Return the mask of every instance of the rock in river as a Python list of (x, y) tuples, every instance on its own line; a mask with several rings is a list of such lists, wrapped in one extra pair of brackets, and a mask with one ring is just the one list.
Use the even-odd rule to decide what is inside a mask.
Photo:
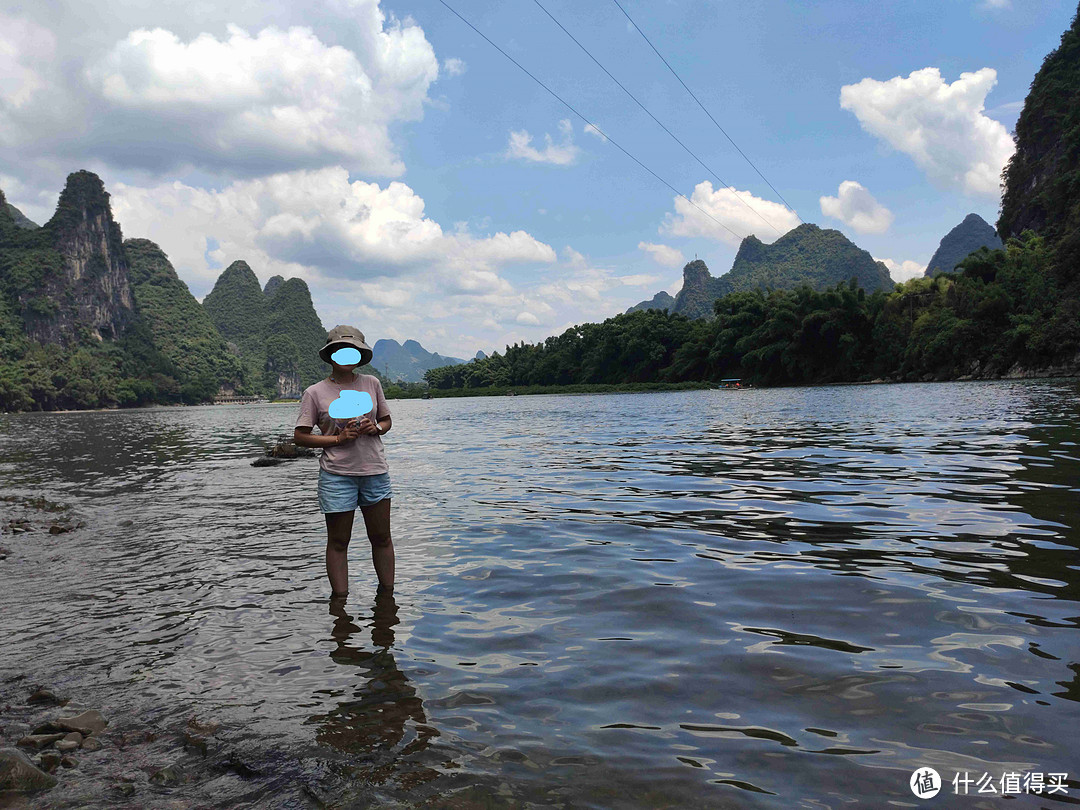
[(34, 734), (26, 736), (18, 741), (18, 747), (23, 748), (42, 749), (62, 739), (65, 735), (61, 733), (53, 733), (49, 734)]
[(61, 717), (54, 721), (55, 725), (65, 730), (79, 732), (86, 737), (104, 730), (108, 722), (98, 710), (88, 710), (78, 715), (70, 717)]
[(51, 788), (57, 784), (56, 778), (44, 772), (35, 766), (20, 750), (3, 747), (0, 751), (0, 791), (32, 792)]

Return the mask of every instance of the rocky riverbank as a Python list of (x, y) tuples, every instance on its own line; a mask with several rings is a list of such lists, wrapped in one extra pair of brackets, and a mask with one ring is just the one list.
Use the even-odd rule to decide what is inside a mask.
[[(107, 718), (101, 712), (42, 685), (31, 684), (25, 675), (10, 676), (0, 684), (0, 807), (19, 808), (43, 807), (74, 808), (120, 805), (143, 807), (189, 807), (188, 802), (176, 802), (186, 784), (202, 783), (201, 796), (206, 794), (206, 782), (221, 780), (214, 792), (243, 801), (246, 794), (263, 794), (266, 785), (248, 785), (246, 781), (260, 773), (218, 739), (220, 724), (190, 716), (185, 720), (163, 726), (131, 717)], [(214, 806), (229, 806), (228, 800)]]

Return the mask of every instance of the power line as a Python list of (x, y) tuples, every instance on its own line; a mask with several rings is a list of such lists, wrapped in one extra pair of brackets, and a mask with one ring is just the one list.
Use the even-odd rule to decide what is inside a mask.
[(532, 1), (576, 44), (604, 71), (606, 75), (610, 78), (655, 122), (723, 186), (732, 190), (737, 200), (780, 235), (783, 233), (760, 213), (739, 196), (737, 190), (730, 184), (721, 179), (715, 171), (707, 165), (688, 147), (615, 77), (609, 72), (605, 66), (552, 15), (550, 11), (537, 0)]
[(710, 214), (647, 166), (613, 139), (535, 76), (458, 12), (444, 0), (438, 1), (532, 79), (579, 118), (656, 179), (676, 194), (741, 241), (744, 238)]
[(674, 69), (657, 49), (652, 42), (625, 10), (618, 0), (613, 1), (665, 65), (720, 131), (729, 141), (739, 153), (753, 168), (792, 213), (802, 222), (794, 208), (786, 201), (780, 193), (763, 174), (720, 125), (708, 110), (686, 84)]

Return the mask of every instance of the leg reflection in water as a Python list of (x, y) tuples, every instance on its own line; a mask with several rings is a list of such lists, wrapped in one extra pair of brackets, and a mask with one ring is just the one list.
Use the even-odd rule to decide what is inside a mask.
[(422, 702), (408, 678), (398, 667), (392, 651), (395, 627), (399, 622), (397, 605), (392, 594), (376, 596), (371, 622), (371, 646), (364, 644), (362, 628), (347, 611), (345, 598), (330, 599), (329, 611), (335, 618), (331, 635), (338, 645), (329, 655), (339, 664), (357, 668), (357, 682), (350, 699), (340, 703), (329, 712), (311, 717), (307, 722), (321, 724), (316, 740), (345, 752), (373, 754), (380, 752), (398, 757), (422, 750), (439, 731), (428, 725)]

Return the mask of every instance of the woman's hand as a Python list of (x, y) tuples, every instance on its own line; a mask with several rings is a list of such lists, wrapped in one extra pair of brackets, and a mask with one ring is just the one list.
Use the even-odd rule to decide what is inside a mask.
[(360, 421), (359, 428), (360, 432), (366, 435), (373, 435), (380, 434), (381, 432), (377, 424), (365, 415)]
[(356, 420), (354, 419), (348, 421), (344, 429), (339, 434), (338, 444), (346, 443), (355, 440), (361, 432)]

